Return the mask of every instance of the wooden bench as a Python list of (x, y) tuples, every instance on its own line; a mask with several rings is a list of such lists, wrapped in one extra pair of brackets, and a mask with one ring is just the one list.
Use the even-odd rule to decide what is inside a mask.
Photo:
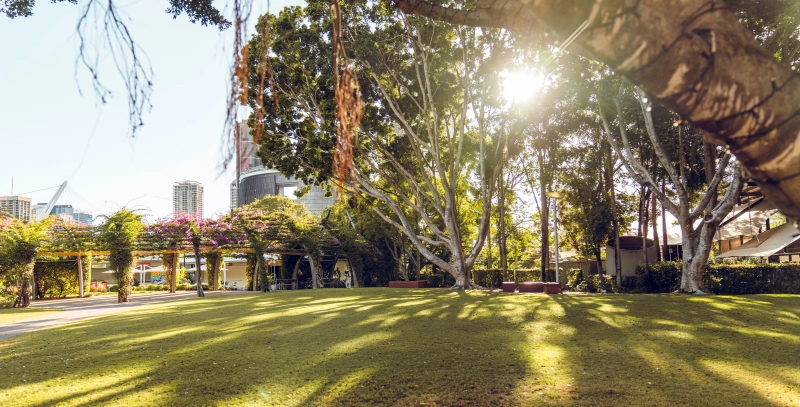
[(292, 289), (296, 289), (296, 285), (298, 281), (297, 279), (276, 279), (276, 285), (277, 290), (283, 290), (287, 289), (287, 286), (291, 288)]
[(516, 283), (512, 281), (513, 282), (502, 282), (502, 291), (505, 292), (515, 292), (515, 287)]
[(324, 278), (322, 279), (323, 287), (326, 288), (333, 288), (337, 286), (340, 279), (336, 278)]
[(389, 288), (427, 288), (427, 280), (421, 280), (419, 281), (389, 281)]

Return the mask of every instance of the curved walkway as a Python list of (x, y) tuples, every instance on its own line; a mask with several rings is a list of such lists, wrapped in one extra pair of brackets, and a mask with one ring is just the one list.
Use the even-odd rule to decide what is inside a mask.
[[(93, 297), (39, 301), (32, 302), (29, 308), (36, 308), (59, 309), (64, 311), (56, 313), (1, 325), (0, 326), (0, 340), (21, 334), (41, 329), (63, 325), (93, 317), (144, 305), (194, 298), (198, 298), (195, 290), (171, 294), (167, 292), (145, 293), (131, 294), (128, 303), (117, 303), (117, 295), (106, 295)], [(242, 291), (206, 291), (205, 296), (212, 296), (246, 294), (250, 294), (254, 292)]]

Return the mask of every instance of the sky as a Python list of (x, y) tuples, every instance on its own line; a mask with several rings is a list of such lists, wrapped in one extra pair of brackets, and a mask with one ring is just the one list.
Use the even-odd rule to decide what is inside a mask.
[[(204, 185), (205, 217), (227, 211), (230, 204), (229, 184), (234, 178), (233, 170), (223, 172), (220, 167), (231, 49), (231, 30), (221, 33), (215, 28), (190, 23), (185, 14), (175, 19), (164, 12), (169, 4), (164, 0), (131, 0), (116, 2), (129, 19), (131, 34), (145, 52), (154, 73), (152, 108), (144, 117), (144, 126), (131, 138), (125, 89), (107, 54), (100, 62), (100, 79), (114, 93), (108, 103), (101, 104), (93, 92), (88, 72), (76, 64), (79, 41), (75, 30), (84, 0), (77, 5), (38, 1), (32, 17), (11, 19), (0, 16), (0, 104), (0, 195), (8, 195), (12, 194), (28, 196), (36, 203), (49, 201), (56, 189), (25, 193), (59, 185), (66, 180), (69, 188), (58, 202), (91, 211), (93, 215), (108, 214), (124, 206), (137, 209), (150, 217), (164, 217), (172, 213), (172, 187), (175, 182), (185, 180), (199, 181)], [(271, 0), (270, 11), (276, 12), (287, 5), (303, 5), (303, 0)], [(252, 26), (257, 15), (267, 11), (267, 1), (254, 0)], [(216, 1), (215, 5), (225, 7), (225, 1)]]

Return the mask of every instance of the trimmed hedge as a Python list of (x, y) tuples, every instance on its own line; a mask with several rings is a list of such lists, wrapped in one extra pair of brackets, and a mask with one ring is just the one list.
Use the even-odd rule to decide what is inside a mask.
[(667, 261), (663, 262), (649, 263), (649, 277), (645, 274), (644, 263), (637, 264), (635, 271), (636, 275), (636, 291), (651, 293), (666, 293), (673, 292), (679, 289), (681, 280), (682, 270), (682, 261)]
[(794, 263), (766, 263), (762, 264), (721, 264), (709, 266), (706, 271), (704, 281), (707, 287), (715, 294), (800, 294), (800, 264)]
[[(800, 294), (800, 264), (794, 263), (762, 263), (760, 264), (720, 264), (708, 266), (704, 275), (704, 284), (713, 294)], [(643, 263), (636, 266), (637, 281), (636, 289), (643, 292), (658, 293), (672, 292), (679, 289), (682, 274), (681, 261), (667, 262), (651, 263), (649, 269), (650, 273), (649, 278), (645, 275)]]

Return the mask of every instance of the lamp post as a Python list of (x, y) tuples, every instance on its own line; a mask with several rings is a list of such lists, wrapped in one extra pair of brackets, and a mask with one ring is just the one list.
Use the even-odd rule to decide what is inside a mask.
[(560, 286), (559, 267), (559, 261), (558, 238), (558, 227), (557, 214), (558, 208), (557, 201), (563, 197), (562, 193), (555, 191), (545, 193), (545, 195), (555, 200), (557, 202), (554, 206), (554, 213), (555, 245), (554, 249), (555, 259), (555, 267), (556, 281)]

